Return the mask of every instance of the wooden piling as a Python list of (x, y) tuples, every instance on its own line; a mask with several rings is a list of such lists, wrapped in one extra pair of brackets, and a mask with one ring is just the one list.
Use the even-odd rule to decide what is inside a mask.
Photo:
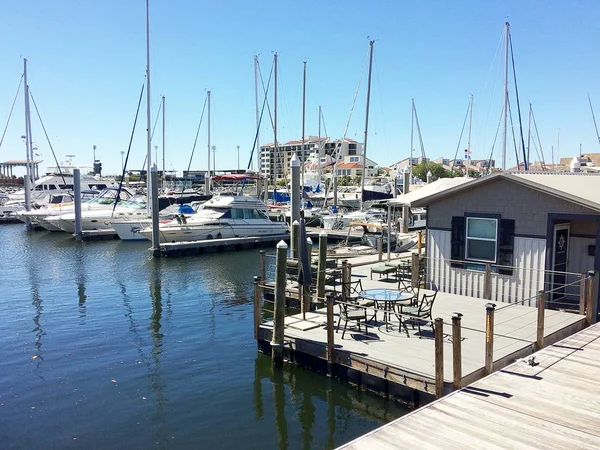
[(351, 279), (351, 276), (349, 272), (349, 265), (348, 260), (342, 260), (342, 288), (341, 290), (342, 298), (341, 301), (346, 304), (349, 291), (349, 283)]
[(324, 231), (319, 234), (319, 242), (318, 265), (317, 282), (317, 286), (316, 293), (318, 302), (323, 301), (324, 296), (325, 292), (326, 268), (327, 246), (327, 241), (328, 237), (327, 233)]
[(486, 310), (486, 338), (485, 361), (485, 370), (487, 376), (493, 372), (493, 350), (494, 328), (494, 313), (496, 304), (491, 303), (485, 304)]
[(586, 322), (590, 325), (596, 323), (597, 319), (598, 309), (597, 304), (598, 272), (593, 270), (588, 272), (588, 288), (586, 296), (587, 303), (586, 310)]
[(452, 315), (452, 331), (453, 353), (453, 389), (458, 391), (462, 386), (462, 350), (461, 327), (461, 322), (462, 314), (457, 312)]
[(420, 282), (420, 259), (419, 255), (413, 253), (411, 256), (411, 283), (414, 289)]
[(418, 231), (417, 235), (417, 239), (418, 255), (421, 255), (422, 253), (422, 231)]
[(332, 375), (333, 370), (334, 352), (335, 343), (334, 342), (334, 328), (335, 324), (334, 319), (334, 313), (335, 295), (328, 295), (326, 299), (327, 315), (327, 321), (326, 325), (327, 329), (327, 357), (328, 369), (329, 375)]
[(261, 277), (263, 281), (266, 281), (266, 254), (264, 250), (260, 250), (261, 271)]
[(258, 337), (258, 331), (260, 326), (261, 318), (261, 288), (260, 284), (262, 280), (260, 276), (255, 276), (254, 279), (254, 338), (257, 339)]
[(485, 266), (484, 285), (484, 299), (491, 300), (491, 270), (491, 266), (488, 262)]
[(537, 319), (537, 329), (536, 352), (542, 349), (544, 345), (544, 330), (545, 312), (545, 308), (547, 293), (542, 290), (538, 292), (537, 301), (537, 306), (538, 310)]
[(275, 291), (274, 317), (273, 330), (273, 339), (271, 343), (273, 364), (281, 365), (283, 361), (284, 328), (285, 314), (285, 300), (286, 278), (286, 265), (288, 246), (284, 241), (280, 241), (277, 245), (276, 268)]
[(435, 383), (436, 397), (441, 398), (444, 394), (444, 371), (443, 348), (443, 318), (436, 318), (434, 322), (435, 350)]
[[(380, 234), (380, 239), (378, 239), (378, 261), (381, 262), (383, 258), (383, 240), (384, 236), (382, 231)], [(389, 242), (388, 245), (389, 247)]]

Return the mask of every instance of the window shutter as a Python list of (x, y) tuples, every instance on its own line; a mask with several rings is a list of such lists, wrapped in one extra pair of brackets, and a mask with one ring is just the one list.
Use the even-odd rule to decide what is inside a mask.
[[(451, 259), (460, 261), (464, 260), (465, 250), (465, 234), (466, 232), (465, 227), (466, 221), (465, 217), (459, 216), (452, 217), (451, 244)], [(464, 267), (464, 263), (452, 262), (450, 267), (460, 268)]]
[(498, 273), (505, 275), (512, 275), (513, 271), (512, 267), (514, 264), (513, 258), (514, 250), (514, 236), (515, 220), (509, 219), (501, 219), (499, 225), (498, 248), (498, 264), (502, 266), (511, 266), (511, 268), (505, 267), (498, 267)]

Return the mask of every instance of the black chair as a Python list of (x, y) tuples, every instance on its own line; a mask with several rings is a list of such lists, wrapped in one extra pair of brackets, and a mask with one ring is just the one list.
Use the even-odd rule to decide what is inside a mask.
[(417, 322), (419, 334), (419, 338), (421, 338), (421, 321), (430, 322), (433, 330), (432, 308), (438, 291), (437, 290), (432, 294), (424, 294), (418, 306), (414, 306), (404, 307), (402, 310), (402, 314), (406, 319), (411, 320), (412, 327), (414, 330), (414, 323)]
[(349, 322), (355, 322), (358, 326), (358, 331), (361, 332), (361, 322), (364, 322), (365, 334), (368, 334), (367, 321), (368, 323), (366, 308), (346, 302), (343, 302), (340, 294), (337, 294), (336, 301), (339, 301), (340, 311), (338, 324), (336, 332), (337, 330), (338, 332), (342, 321), (344, 322), (343, 326), (344, 326), (341, 339), (343, 339)]

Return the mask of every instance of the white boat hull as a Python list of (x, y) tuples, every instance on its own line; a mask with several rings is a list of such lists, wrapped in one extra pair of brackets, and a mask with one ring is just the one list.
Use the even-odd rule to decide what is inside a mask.
[[(225, 221), (215, 222), (216, 223), (197, 225), (165, 226), (161, 226), (159, 235), (161, 243), (181, 242), (227, 238), (242, 237), (282, 235), (289, 231), (286, 223), (276, 222), (272, 222), (272, 225), (265, 225), (261, 220), (261, 224), (252, 224), (250, 220), (245, 224), (231, 224)], [(152, 228), (146, 228), (140, 231), (148, 240), (152, 240)]]

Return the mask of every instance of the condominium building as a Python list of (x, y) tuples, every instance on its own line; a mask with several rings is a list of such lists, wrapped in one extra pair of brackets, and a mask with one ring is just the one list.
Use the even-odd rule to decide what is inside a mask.
[(330, 137), (322, 137), (308, 136), (304, 139), (304, 143), (301, 139), (278, 144), (277, 148), (273, 142), (261, 146), (260, 151), (260, 172), (268, 178), (270, 182), (274, 184), (279, 180), (285, 179), (289, 179), (289, 175), (290, 161), (293, 154), (296, 154), (301, 163), (308, 160), (311, 154), (320, 154), (321, 157), (328, 155), (335, 159), (342, 161), (347, 157), (352, 156), (361, 157), (364, 145), (348, 138), (332, 140)]

